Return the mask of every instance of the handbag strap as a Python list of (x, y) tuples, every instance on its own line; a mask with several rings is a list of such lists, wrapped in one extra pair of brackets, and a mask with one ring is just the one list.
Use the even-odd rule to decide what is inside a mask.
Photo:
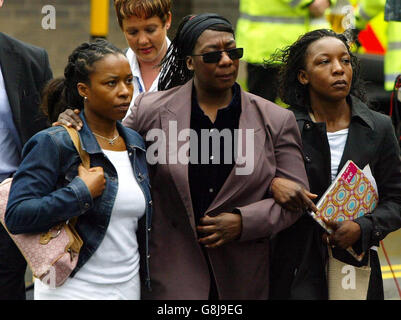
[(89, 154), (84, 150), (83, 149), (80, 140), (78, 132), (76, 129), (68, 127), (64, 125), (63, 126), (67, 131), (81, 159), (83, 166), (87, 169), (91, 168), (90, 167), (90, 161)]
[(328, 253), (329, 257), (332, 258), (333, 258), (332, 252), (331, 245), (327, 245)]
[[(334, 258), (332, 253), (332, 249), (331, 245), (327, 245), (329, 257), (332, 258)], [(370, 249), (368, 249), (368, 262), (367, 267), (370, 267), (371, 257), (370, 253)]]
[[(88, 153), (84, 150), (83, 150), (78, 132), (76, 129), (68, 127), (64, 125), (62, 125), (67, 131), (79, 155), (81, 159), (82, 164), (84, 168), (89, 169), (90, 167), (90, 158)], [(77, 217), (74, 217), (69, 220), (70, 224), (74, 227), (77, 221)]]

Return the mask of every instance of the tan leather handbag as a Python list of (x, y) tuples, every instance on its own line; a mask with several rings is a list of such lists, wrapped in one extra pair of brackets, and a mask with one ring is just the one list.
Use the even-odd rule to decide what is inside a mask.
[[(0, 185), (0, 221), (26, 260), (34, 276), (52, 287), (57, 287), (63, 284), (77, 265), (80, 249), (83, 245), (83, 241), (75, 229), (75, 225), (76, 219), (71, 219), (52, 228), (47, 233), (37, 234), (22, 234), (14, 235), (9, 233), (4, 220), (12, 179), (10, 178), (3, 181)], [(65, 127), (70, 135), (75, 147), (80, 155), (84, 167), (89, 168), (89, 155), (82, 149), (77, 131), (71, 128)]]
[(368, 258), (368, 266), (357, 267), (344, 263), (333, 257), (331, 247), (328, 245), (328, 250), (329, 256), (327, 266), (328, 296), (330, 300), (366, 300), (368, 290), (371, 271), (370, 264), (370, 254)]

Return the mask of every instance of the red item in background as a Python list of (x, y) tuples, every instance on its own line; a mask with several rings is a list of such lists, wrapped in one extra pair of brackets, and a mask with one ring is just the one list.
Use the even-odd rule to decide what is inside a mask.
[(391, 272), (393, 276), (393, 278), (395, 282), (396, 288), (397, 286), (398, 293), (401, 300), (401, 290), (399, 286), (397, 278), (394, 273), (393, 269), (386, 251), (384, 247), (384, 245), (383, 241), (380, 241), (380, 245), (382, 249), (384, 254), (389, 267), (390, 267)]
[(359, 41), (366, 51), (366, 53), (373, 54), (378, 54), (383, 55), (385, 54), (385, 50), (379, 40), (376, 36), (371, 26), (369, 24), (364, 31), (363, 29), (359, 34), (358, 39)]

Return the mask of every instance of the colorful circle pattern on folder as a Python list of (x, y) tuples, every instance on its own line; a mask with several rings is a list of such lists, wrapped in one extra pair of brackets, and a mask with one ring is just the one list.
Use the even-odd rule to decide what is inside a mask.
[(348, 182), (344, 179), (339, 179), (336, 185), (326, 197), (319, 210), (319, 215), (329, 220), (335, 220), (340, 221), (349, 220), (353, 220), (365, 214), (373, 211), (377, 204), (378, 198), (376, 193), (369, 181), (360, 171), (357, 171), (350, 181)]

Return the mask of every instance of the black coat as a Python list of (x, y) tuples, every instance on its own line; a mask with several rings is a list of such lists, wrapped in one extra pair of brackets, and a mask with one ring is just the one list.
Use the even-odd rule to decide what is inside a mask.
[[(47, 54), (45, 50), (22, 42), (0, 32), (0, 65), (5, 84), (5, 87), (15, 125), (19, 135), (22, 145), (24, 145), (31, 136), (48, 126), (47, 118), (41, 113), (39, 108), (41, 91), (45, 84), (52, 78), (52, 74), (49, 63)], [(26, 266), (26, 262), (13, 242), (6, 232), (2, 225), (0, 225), (0, 300), (9, 299), (9, 300), (20, 299), (25, 299), (25, 289), (24, 278)]]
[[(352, 115), (345, 147), (339, 167), (340, 171), (348, 159), (354, 161), (358, 167), (362, 169), (369, 164), (379, 190), (379, 204), (373, 212), (355, 220), (361, 226), (361, 238), (353, 247), (358, 252), (366, 251), (372, 246), (378, 246), (380, 241), (389, 233), (401, 228), (401, 164), (399, 148), (390, 117), (371, 110), (357, 98), (352, 97), (349, 101), (352, 109)], [(279, 233), (273, 241), (271, 276), (271, 299), (327, 299), (327, 287), (325, 273), (325, 266), (327, 258), (327, 247), (322, 241), (323, 229), (306, 213), (302, 218), (289, 228)], [(325, 124), (312, 122), (306, 110), (297, 109), (293, 108), (302, 137), (305, 164), (310, 186), (311, 192), (318, 194), (317, 202), (331, 183), (331, 159)], [(383, 287), (379, 259), (376, 251), (370, 250), (372, 270), (368, 294), (368, 299), (383, 299)], [(360, 264), (345, 251), (335, 247), (333, 251), (334, 256), (345, 262), (358, 266), (367, 263), (367, 254)]]
[(45, 115), (41, 113), (39, 108), (41, 91), (46, 83), (52, 78), (52, 72), (50, 68), (47, 52), (43, 49), (20, 41), (0, 32), (0, 63), (8, 98), (13, 116), (13, 119), (20, 137), (22, 145), (32, 136), (39, 131), (48, 127), (47, 119)]

